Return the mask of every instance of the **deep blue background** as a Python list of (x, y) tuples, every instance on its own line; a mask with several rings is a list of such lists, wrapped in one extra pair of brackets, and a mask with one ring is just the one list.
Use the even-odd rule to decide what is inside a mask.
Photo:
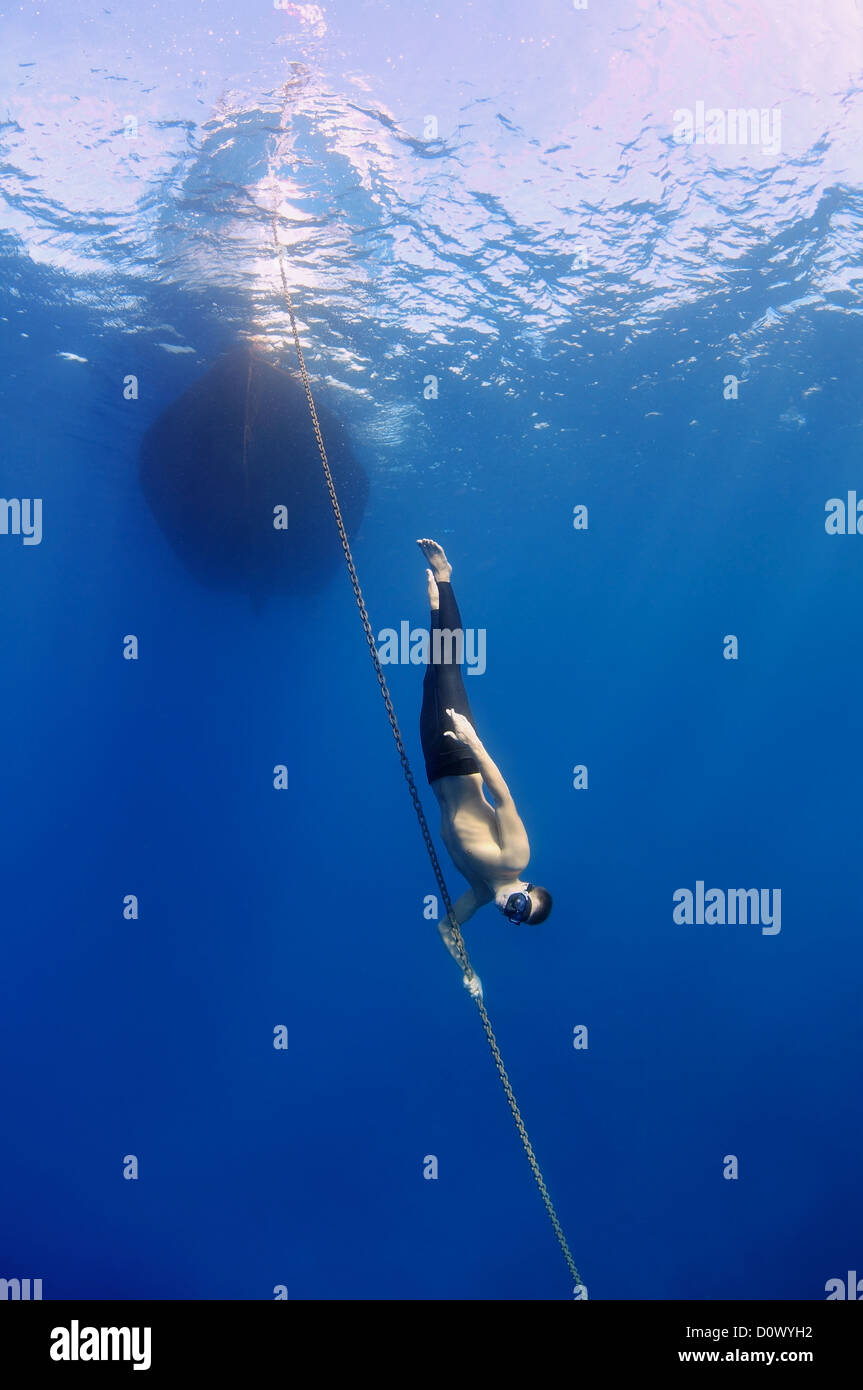
[[(773, 303), (776, 259), (795, 254), (786, 241), (749, 255), (732, 290), (670, 312), (636, 340), (586, 325), (574, 350), (569, 329), (550, 326), (533, 358), (505, 313), (468, 377), (458, 375), (471, 334), (422, 343), (388, 369), (386, 396), (422, 412), (401, 447), (406, 471), (389, 468), (361, 431), (376, 408), (340, 397), (315, 358), (319, 396), (355, 422), (372, 498), (354, 552), (375, 629), (425, 621), (424, 567), (413, 538), (433, 534), (448, 546), (465, 623), (488, 631), (488, 673), (467, 683), (480, 733), (508, 780), (532, 841), (531, 877), (553, 890), (554, 914), (540, 930), (514, 929), (486, 910), (465, 931), (514, 1088), (576, 1260), (594, 1299), (823, 1299), (825, 1281), (860, 1265), (860, 578), (863, 538), (825, 536), (824, 502), (863, 484), (860, 466), (860, 318), (804, 305), (749, 370), (728, 344)], [(195, 343), (195, 355), (172, 356), (93, 317), (61, 273), (37, 267), (11, 235), (4, 243), (2, 495), (44, 498), (42, 546), (0, 536), (3, 754), (0, 1276), (43, 1278), (45, 1297), (268, 1299), (284, 1283), (293, 1299), (566, 1299), (571, 1285), (526, 1164), (473, 1006), (421, 905), (434, 886), (344, 573), (322, 593), (253, 607), (194, 585), (174, 559), (140, 496), (135, 463), (142, 431), (233, 337), (247, 302), (222, 288), (208, 299), (157, 279), (146, 313)], [(782, 932), (674, 925), (671, 894), (700, 878), (710, 886), (782, 888)], [(387, 672), (418, 780), (420, 671), (406, 665)], [(517, 359), (523, 376), (516, 392), (481, 385)], [(351, 351), (374, 358), (381, 339), (354, 322)], [(722, 401), (722, 376), (744, 378), (738, 402)], [(125, 373), (140, 376), (139, 402), (121, 400)], [(571, 529), (574, 504), (590, 507), (589, 531)], [(140, 660), (122, 660), (124, 634), (139, 636)], [(122, 1180), (123, 1155), (139, 1156), (139, 1181)], [(572, 790), (574, 764), (588, 764), (589, 791)], [(125, 894), (140, 896), (140, 920), (123, 920)], [(739, 636), (740, 660), (723, 660), (724, 634)], [(273, 791), (272, 768), (288, 765), (290, 790)], [(422, 399), (428, 372), (442, 379), (439, 400)], [(272, 1049), (275, 1025), (289, 1027), (289, 1051)], [(739, 1180), (722, 1179), (726, 1154), (739, 1156)], [(572, 1049), (575, 1025), (588, 1025), (589, 1050)], [(426, 1154), (439, 1157), (438, 1181), (422, 1178)]]

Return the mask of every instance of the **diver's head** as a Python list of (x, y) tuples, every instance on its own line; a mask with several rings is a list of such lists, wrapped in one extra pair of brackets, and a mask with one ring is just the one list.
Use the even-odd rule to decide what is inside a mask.
[(543, 888), (530, 883), (517, 880), (498, 889), (495, 895), (495, 904), (507, 919), (514, 924), (528, 923), (537, 924), (545, 920), (551, 911), (552, 901), (550, 893)]

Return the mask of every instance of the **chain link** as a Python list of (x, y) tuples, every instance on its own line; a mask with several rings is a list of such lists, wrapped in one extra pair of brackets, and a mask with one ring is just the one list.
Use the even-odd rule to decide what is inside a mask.
[[(469, 980), (474, 975), (421, 802), (383, 670), (349, 543), (319, 423), (298, 331), (284, 264), (283, 248), (279, 242), (276, 217), (272, 215), (273, 240), (277, 251), (281, 279), (302, 378), (331, 503), (355, 599), (401, 764), (447, 917), (459, 960)], [(543, 1177), (518, 1106), (489, 1017), (481, 997), (477, 994), (474, 998), (508, 1103), (534, 1177), (563, 1254), (576, 1285), (575, 1298), (583, 1285)]]

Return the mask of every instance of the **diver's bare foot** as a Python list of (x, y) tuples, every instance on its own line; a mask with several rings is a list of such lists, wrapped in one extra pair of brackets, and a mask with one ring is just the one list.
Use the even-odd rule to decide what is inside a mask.
[(417, 541), (430, 565), (435, 579), (439, 582), (449, 582), (451, 578), (452, 568), (447, 559), (442, 547), (436, 542), (429, 538), (421, 538)]
[(437, 584), (431, 569), (426, 570), (428, 585), (428, 598), (431, 611), (438, 611), (439, 607), (439, 592)]

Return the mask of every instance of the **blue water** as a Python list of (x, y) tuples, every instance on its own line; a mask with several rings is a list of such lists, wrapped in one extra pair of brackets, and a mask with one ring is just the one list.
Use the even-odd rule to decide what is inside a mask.
[[(862, 1260), (860, 1182), (860, 578), (863, 538), (825, 533), (825, 502), (863, 488), (860, 460), (860, 16), (839, 0), (804, 18), (781, 5), (641, 8), (481, 0), (470, 8), (367, 2), (253, 11), (224, 5), (49, 4), (2, 14), (4, 228), (0, 245), (4, 497), (44, 499), (42, 544), (0, 534), (3, 747), (0, 1277), (42, 1278), (45, 1298), (271, 1299), (279, 1285), (294, 1299), (568, 1299), (572, 1284), (524, 1158), (476, 1013), (422, 903), (435, 888), (345, 574), (320, 593), (253, 606), (196, 585), (176, 560), (142, 499), (136, 470), (142, 432), (239, 335), (251, 336), (293, 367), (268, 218), (275, 197), (315, 393), (347, 421), (372, 488), (354, 554), (375, 631), (426, 621), (421, 534), (446, 544), (466, 625), (487, 630), (488, 670), (467, 683), (480, 734), (509, 782), (532, 843), (530, 875), (555, 895), (547, 924), (518, 930), (486, 908), (464, 933), (536, 1152), (591, 1299), (816, 1299)], [(674, 143), (672, 111), (706, 103), (783, 109), (781, 152)], [(781, 930), (674, 922), (673, 893), (711, 886), (781, 888)], [(401, 664), (386, 672), (431, 823), (417, 730), (421, 671)], [(138, 376), (139, 400), (122, 399), (126, 375)], [(122, 659), (126, 635), (138, 636), (139, 660)]]

